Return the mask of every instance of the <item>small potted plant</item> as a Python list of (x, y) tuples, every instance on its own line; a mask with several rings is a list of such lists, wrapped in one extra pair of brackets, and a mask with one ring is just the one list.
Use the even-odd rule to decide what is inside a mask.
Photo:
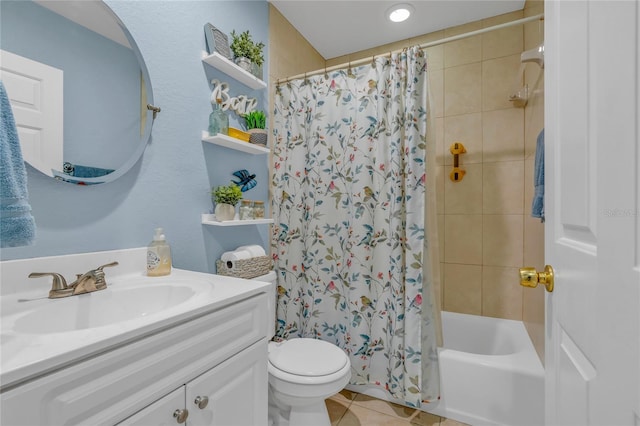
[(265, 129), (266, 125), (266, 115), (261, 111), (253, 111), (243, 115), (247, 131), (250, 135), (249, 142), (265, 146), (267, 145), (267, 133)]
[(254, 43), (251, 35), (248, 30), (238, 34), (234, 30), (231, 32), (232, 40), (230, 47), (234, 55), (234, 62), (246, 71), (256, 74), (252, 64), (255, 64), (258, 68), (264, 63), (264, 58), (262, 50), (265, 46), (262, 42), (258, 43)]
[(235, 207), (242, 198), (242, 192), (240, 187), (234, 184), (231, 184), (226, 186), (220, 186), (216, 187), (211, 191), (215, 205), (214, 213), (217, 220), (224, 221), (233, 220), (235, 216)]

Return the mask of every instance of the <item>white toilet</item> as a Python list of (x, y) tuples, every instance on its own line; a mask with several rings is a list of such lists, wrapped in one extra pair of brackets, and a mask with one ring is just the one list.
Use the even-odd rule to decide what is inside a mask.
[[(333, 344), (320, 340), (308, 338), (295, 338), (280, 343), (269, 342), (268, 350), (269, 402), (269, 423), (275, 426), (330, 426), (330, 422), (325, 404), (325, 399), (339, 392), (349, 381), (351, 374), (351, 367), (349, 359), (344, 351)], [(268, 336), (269, 340), (275, 335), (276, 321), (276, 285), (274, 285), (273, 297), (269, 299), (268, 319), (273, 325)], [(275, 283), (276, 279), (275, 271), (253, 279)]]

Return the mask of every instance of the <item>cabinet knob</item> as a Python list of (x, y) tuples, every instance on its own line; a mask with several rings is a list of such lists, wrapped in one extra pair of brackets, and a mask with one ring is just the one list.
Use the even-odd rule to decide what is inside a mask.
[(178, 409), (173, 413), (173, 417), (176, 418), (177, 423), (180, 424), (185, 423), (189, 414), (188, 410), (186, 409)]
[(208, 404), (208, 397), (206, 396), (200, 397), (202, 396), (197, 396), (194, 401), (194, 403), (199, 407), (197, 408), (204, 409)]

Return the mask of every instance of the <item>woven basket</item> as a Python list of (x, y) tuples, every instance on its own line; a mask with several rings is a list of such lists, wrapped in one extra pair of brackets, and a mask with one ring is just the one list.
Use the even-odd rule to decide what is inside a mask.
[(272, 259), (268, 256), (260, 256), (251, 258), (235, 261), (235, 268), (231, 262), (224, 262), (221, 260), (216, 261), (217, 270), (217, 274), (222, 275), (248, 279), (267, 274), (268, 272), (272, 270)]

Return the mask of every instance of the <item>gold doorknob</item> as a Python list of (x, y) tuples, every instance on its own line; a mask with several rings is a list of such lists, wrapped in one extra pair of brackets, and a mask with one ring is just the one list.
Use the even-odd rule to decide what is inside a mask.
[(550, 265), (546, 265), (544, 272), (537, 272), (534, 267), (524, 267), (519, 269), (520, 275), (520, 283), (522, 286), (534, 288), (539, 284), (543, 284), (548, 292), (552, 292), (554, 288), (554, 270)]

